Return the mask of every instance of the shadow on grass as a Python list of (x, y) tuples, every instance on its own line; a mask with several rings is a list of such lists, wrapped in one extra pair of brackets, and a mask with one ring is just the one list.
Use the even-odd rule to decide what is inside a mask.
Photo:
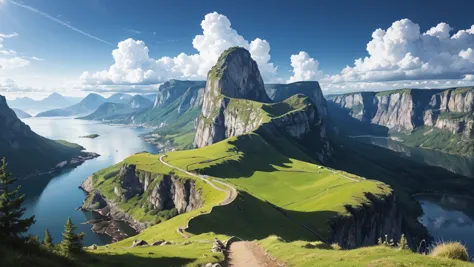
[(195, 261), (195, 259), (184, 258), (178, 257), (159, 257), (153, 258), (151, 254), (150, 257), (143, 257), (137, 256), (129, 253), (127, 254), (119, 254), (121, 255), (113, 254), (108, 255), (106, 254), (88, 254), (86, 260), (87, 266), (96, 267), (122, 267), (138, 266), (142, 267), (169, 266), (183, 266), (191, 263)]
[(146, 267), (165, 266), (182, 266), (194, 262), (196, 259), (176, 257), (160, 257), (153, 258), (153, 254), (142, 257), (128, 253), (119, 255), (115, 254), (97, 254), (84, 252), (69, 258), (51, 252), (41, 247), (34, 245), (25, 245), (15, 246), (0, 246), (0, 266), (5, 267), (25, 267), (29, 266), (42, 267), (93, 267), (117, 267), (142, 266)]
[[(236, 236), (245, 240), (263, 239), (271, 235), (276, 235), (288, 241), (301, 240), (311, 240), (315, 241), (321, 239), (314, 232), (326, 239), (331, 238), (331, 230), (327, 221), (338, 214), (331, 211), (305, 212), (299, 212), (281, 209), (280, 212), (270, 204), (255, 197), (246, 192), (239, 192), (238, 197), (230, 205), (214, 207), (212, 213), (195, 218), (190, 221), (187, 232), (195, 234), (199, 234), (211, 232), (232, 236)], [(313, 231), (312, 232), (304, 228), (301, 224), (305, 225)]]
[(229, 159), (218, 164), (197, 170), (201, 173), (222, 178), (250, 178), (256, 171), (267, 172), (280, 171), (274, 166), (291, 169), (291, 159), (295, 159), (316, 164), (316, 160), (304, 152), (304, 148), (301, 143), (297, 142), (294, 138), (289, 137), (279, 132), (270, 122), (263, 125), (253, 133), (240, 136), (234, 141), (227, 141), (232, 147), (228, 152), (237, 154), (242, 152), (242, 156), (238, 159)]

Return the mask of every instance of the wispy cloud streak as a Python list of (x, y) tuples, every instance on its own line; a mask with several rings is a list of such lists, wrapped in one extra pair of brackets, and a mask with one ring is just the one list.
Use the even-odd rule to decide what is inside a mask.
[(113, 44), (93, 35), (83, 31), (61, 20), (35, 8), (12, 0), (9, 0), (9, 2), (15, 5), (35, 13), (40, 15), (48, 19), (64, 26), (72, 30), (85, 36), (98, 41), (104, 43), (108, 45), (114, 46)]

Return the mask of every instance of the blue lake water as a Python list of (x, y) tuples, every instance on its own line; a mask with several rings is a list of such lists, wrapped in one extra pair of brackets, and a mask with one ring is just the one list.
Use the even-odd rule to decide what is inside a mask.
[[(88, 151), (99, 153), (100, 157), (90, 160), (75, 168), (51, 175), (30, 178), (26, 182), (22, 182), (23, 186), (22, 190), (27, 194), (25, 204), (27, 210), (26, 215), (36, 215), (36, 222), (30, 229), (29, 233), (43, 237), (45, 229), (48, 228), (52, 235), (55, 242), (59, 243), (66, 219), (70, 216), (73, 222), (77, 227), (77, 231), (85, 232), (84, 245), (111, 243), (111, 237), (96, 234), (91, 231), (91, 225), (81, 223), (94, 218), (94, 213), (76, 210), (81, 204), (86, 194), (78, 188), (82, 181), (95, 172), (119, 162), (131, 155), (138, 152), (147, 151), (151, 153), (158, 153), (158, 149), (154, 146), (143, 141), (139, 135), (150, 131), (146, 129), (135, 129), (127, 127), (106, 125), (101, 123), (67, 118), (31, 118), (22, 120), (27, 124), (37, 133), (48, 138), (57, 140), (62, 139), (82, 145)], [(99, 138), (91, 139), (78, 137), (90, 134), (99, 134)], [(124, 230), (128, 230), (125, 223)]]
[(467, 246), (471, 256), (474, 256), (474, 206), (473, 208), (474, 199), (455, 196), (439, 196), (428, 195), (416, 197), (421, 204), (424, 212), (423, 216), (418, 220), (425, 226), (433, 237), (435, 242), (446, 241), (458, 241)]
[[(435, 242), (442, 241), (459, 241), (468, 247), (471, 256), (474, 256), (474, 199), (459, 196), (433, 195), (420, 195), (416, 197), (422, 206), (424, 214), (418, 219), (428, 230)], [(385, 138), (373, 137), (357, 137), (357, 140), (389, 149), (398, 153), (402, 156), (428, 165), (441, 167), (452, 172), (466, 176), (466, 179), (474, 179), (474, 158), (449, 154), (438, 151), (406, 146), (400, 142)]]

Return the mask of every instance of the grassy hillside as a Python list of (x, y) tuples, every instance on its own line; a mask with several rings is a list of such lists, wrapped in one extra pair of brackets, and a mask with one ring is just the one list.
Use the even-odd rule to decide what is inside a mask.
[[(404, 144), (428, 149), (440, 150), (447, 153), (463, 155), (471, 157), (474, 153), (474, 139), (465, 138), (459, 134), (454, 134), (446, 130), (430, 127), (421, 127), (408, 134), (400, 133), (391, 133), (391, 135), (403, 141)], [(458, 119), (464, 117), (471, 116), (473, 115), (464, 115), (457, 113), (441, 113), (439, 117), (454, 119)]]
[[(160, 162), (158, 156), (145, 153), (141, 153), (131, 156), (122, 162), (93, 174), (93, 184), (95, 189), (99, 190), (104, 197), (108, 200), (113, 201), (117, 204), (120, 209), (129, 214), (136, 220), (151, 224), (155, 224), (167, 220), (169, 216), (166, 211), (155, 213), (152, 209), (148, 210), (145, 207), (148, 202), (148, 198), (150, 190), (146, 191), (142, 196), (136, 196), (126, 201), (121, 201), (114, 192), (115, 187), (120, 183), (118, 174), (121, 166), (125, 163), (137, 165), (137, 170), (147, 171), (155, 174), (148, 188), (151, 189), (163, 179), (163, 175), (172, 173), (173, 170)], [(201, 192), (203, 203), (203, 209), (216, 204), (224, 198), (223, 192), (214, 192), (207, 184), (202, 181), (184, 173), (178, 173), (174, 176), (184, 179), (190, 179), (195, 181), (196, 185), (196, 190)]]
[[(338, 154), (337, 159), (351, 161), (340, 166), (354, 173), (364, 173), (364, 177), (317, 164), (306, 152), (308, 148), (267, 126), (272, 119), (307, 107), (306, 97), (295, 96), (277, 104), (268, 104), (229, 98), (228, 106), (239, 109), (242, 116), (251, 116), (245, 112), (249, 106), (260, 111), (252, 115), (264, 124), (251, 133), (230, 138), (209, 146), (198, 149), (170, 152), (163, 156), (164, 161), (174, 167), (169, 167), (160, 161), (161, 156), (144, 153), (135, 154), (122, 162), (94, 174), (93, 183), (107, 199), (115, 199), (114, 187), (120, 183), (117, 175), (122, 163), (135, 164), (138, 170), (150, 172), (155, 176), (152, 185), (160, 180), (163, 175), (172, 173), (176, 176), (194, 180), (203, 200), (203, 205), (197, 209), (166, 220), (145, 210), (148, 193), (139, 198), (135, 196), (127, 201), (118, 203), (119, 207), (141, 221), (153, 221), (157, 223), (135, 236), (88, 252), (80, 264), (85, 263), (89, 266), (128, 266), (132, 265), (149, 266), (194, 266), (211, 262), (221, 262), (225, 259), (223, 253), (211, 253), (214, 238), (225, 240), (233, 236), (246, 240), (255, 240), (276, 258), (293, 266), (330, 266), (336, 264), (343, 266), (416, 266), (421, 263), (434, 266), (466, 266), (460, 262), (431, 258), (405, 251), (382, 247), (373, 247), (354, 250), (336, 250), (323, 246), (311, 249), (302, 248), (302, 240), (317, 241), (330, 239), (334, 233), (328, 221), (353, 216), (349, 210), (360, 209), (369, 210), (379, 201), (387, 200), (396, 189), (399, 194), (403, 211), (415, 218), (420, 213), (419, 207), (408, 200), (409, 194), (419, 190), (424, 182), (432, 188), (453, 186), (462, 180), (451, 179), (428, 181), (429, 177), (423, 176), (421, 181), (406, 178), (382, 163), (369, 160), (370, 165), (360, 164), (364, 161), (358, 153), (377, 154), (349, 144), (344, 152), (359, 151), (353, 155)], [(216, 189), (190, 173), (204, 175), (208, 182), (223, 188), (219, 181), (232, 185), (238, 190), (238, 196), (228, 205), (219, 205), (226, 200), (226, 193)], [(162, 239), (171, 243), (164, 246), (131, 247), (133, 240), (144, 240), (149, 244)], [(394, 167), (415, 174), (419, 166), (395, 162)], [(342, 146), (336, 149), (336, 153), (347, 145), (341, 141)], [(411, 227), (413, 221), (407, 220), (405, 226)], [(271, 235), (280, 236), (284, 241), (279, 240)], [(188, 170), (188, 174), (178, 169)], [(399, 188), (410, 188), (404, 191)]]
[[(349, 215), (344, 205), (348, 204), (354, 207), (361, 205), (372, 205), (363, 193), (370, 192), (381, 199), (393, 190), (385, 184), (289, 157), (281, 153), (257, 134), (252, 133), (228, 139), (210, 146), (194, 150), (171, 152), (165, 157), (165, 161), (174, 166), (198, 173), (208, 174), (211, 181), (218, 179), (234, 185), (239, 189), (239, 196), (229, 205), (213, 207), (211, 214), (207, 214), (213, 206), (221, 202), (224, 197), (222, 193), (203, 184), (202, 188), (207, 200), (203, 207), (191, 212), (182, 214), (147, 229), (133, 237), (90, 252), (105, 267), (113, 263), (119, 266), (128, 266), (129, 260), (147, 266), (153, 264), (194, 266), (210, 262), (220, 262), (224, 259), (222, 253), (210, 253), (214, 237), (224, 240), (232, 236), (237, 236), (245, 240), (260, 240), (259, 244), (273, 256), (293, 266), (314, 266), (315, 262), (322, 266), (333, 266), (335, 261), (342, 266), (417, 266), (422, 263), (426, 266), (468, 266), (468, 264), (457, 261), (434, 258), (396, 249), (377, 246), (353, 250), (329, 250), (325, 247), (309, 249), (301, 246), (307, 243), (299, 240), (318, 240), (320, 237), (302, 227), (302, 223), (326, 238), (330, 233), (326, 222), (331, 217)], [(139, 169), (151, 171), (155, 173), (168, 173), (173, 171), (180, 175), (186, 174), (163, 165), (159, 160), (159, 156), (142, 153), (128, 158), (126, 162), (136, 164)], [(173, 242), (166, 246), (138, 248), (129, 248), (134, 239), (143, 239), (149, 243), (162, 239)], [(187, 238), (183, 237), (176, 229), (185, 227), (189, 220), (189, 227), (186, 231)], [(282, 237), (284, 241), (268, 236), (275, 235)], [(114, 170), (110, 169), (97, 174), (103, 175)], [(99, 178), (98, 183), (107, 183)]]
[(275, 236), (272, 236), (258, 242), (266, 250), (280, 261), (292, 266), (315, 266), (315, 262), (319, 266), (340, 266), (344, 267), (355, 266), (369, 266), (374, 267), (397, 266), (452, 266), (472, 266), (472, 264), (454, 260), (437, 258), (414, 253), (410, 251), (382, 246), (376, 246), (350, 250), (337, 250), (320, 243), (301, 241), (291, 242), (287, 242)]

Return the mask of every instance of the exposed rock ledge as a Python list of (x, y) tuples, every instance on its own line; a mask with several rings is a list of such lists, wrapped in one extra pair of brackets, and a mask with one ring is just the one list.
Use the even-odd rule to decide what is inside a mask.
[[(142, 196), (147, 193), (147, 204), (151, 206), (153, 210), (158, 211), (168, 210), (175, 208), (178, 214), (190, 211), (198, 208), (202, 206), (201, 191), (196, 189), (194, 180), (188, 179), (183, 179), (170, 175), (161, 175), (137, 169), (135, 165), (124, 163), (118, 174), (118, 182), (114, 190), (117, 198), (113, 199), (107, 199), (94, 187), (93, 180), (93, 176), (89, 176), (81, 185), (80, 188), (87, 192), (88, 196), (82, 205), (82, 209), (94, 211), (107, 218), (115, 220), (125, 221), (134, 229), (139, 232), (154, 224), (154, 222), (146, 222), (140, 221), (134, 218), (126, 212), (120, 209), (118, 204), (122, 201), (126, 201), (131, 198), (137, 195)], [(160, 180), (154, 183), (155, 179), (160, 179)]]
[(388, 238), (396, 241), (400, 240), (403, 231), (402, 227), (403, 217), (398, 205), (396, 196), (392, 194), (381, 199), (366, 193), (366, 197), (371, 200), (372, 206), (365, 206), (355, 209), (351, 207), (346, 207), (352, 216), (337, 217), (330, 220), (329, 223), (333, 230), (333, 234), (330, 241), (337, 243), (344, 249), (350, 249), (377, 244), (378, 238), (388, 236)]

